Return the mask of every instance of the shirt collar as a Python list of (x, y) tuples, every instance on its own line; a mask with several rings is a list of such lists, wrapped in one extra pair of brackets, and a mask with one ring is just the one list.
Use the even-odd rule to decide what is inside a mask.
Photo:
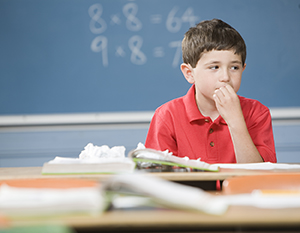
[[(188, 90), (187, 94), (183, 97), (183, 101), (185, 106), (187, 115), (189, 122), (195, 121), (198, 120), (203, 120), (203, 121), (207, 120), (211, 121), (211, 119), (202, 115), (197, 106), (196, 100), (195, 97), (195, 85), (192, 85), (190, 89)], [(215, 120), (215, 123), (219, 122), (221, 124), (227, 124), (224, 119), (220, 116)]]

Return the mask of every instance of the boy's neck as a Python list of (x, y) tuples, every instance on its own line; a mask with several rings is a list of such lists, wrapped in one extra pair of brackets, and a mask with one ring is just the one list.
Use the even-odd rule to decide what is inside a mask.
[(202, 115), (206, 117), (210, 117), (212, 121), (216, 120), (219, 116), (219, 113), (217, 109), (214, 101), (213, 100), (209, 100), (205, 98), (197, 97), (197, 94), (196, 97), (195, 95), (196, 99), (197, 106)]

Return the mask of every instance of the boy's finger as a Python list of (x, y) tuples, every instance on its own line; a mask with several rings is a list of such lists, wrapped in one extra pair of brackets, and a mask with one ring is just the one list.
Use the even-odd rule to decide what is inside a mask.
[(218, 96), (217, 97), (217, 93), (216, 92), (213, 96), (213, 97), (215, 101), (216, 102), (220, 102), (220, 100)]
[(231, 93), (235, 93), (234, 89), (231, 87), (233, 86), (227, 85), (225, 87), (228, 92)]

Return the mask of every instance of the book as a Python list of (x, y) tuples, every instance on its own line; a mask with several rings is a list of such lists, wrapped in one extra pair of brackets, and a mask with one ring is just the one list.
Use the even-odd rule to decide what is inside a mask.
[(125, 156), (125, 150), (126, 150), (124, 146), (115, 146), (111, 148), (106, 145), (99, 146), (88, 143), (80, 153), (78, 158), (55, 157), (54, 159), (48, 162), (44, 163), (42, 170), (42, 175), (57, 174), (92, 174), (111, 173), (128, 172), (132, 172), (135, 167), (135, 163), (130, 159)]
[(137, 173), (125, 174), (120, 174), (112, 177), (102, 184), (101, 188), (103, 189), (105, 204), (103, 205), (113, 209), (120, 209), (135, 208), (141, 206), (146, 207), (174, 209), (192, 211), (198, 211), (210, 214), (220, 215), (226, 212), (228, 206), (226, 202), (217, 195), (213, 195), (198, 188), (180, 184), (162, 179), (154, 176), (146, 176), (148, 174), (136, 172)]
[(49, 175), (78, 174), (93, 174), (114, 173), (133, 172), (135, 168), (136, 164), (130, 159), (125, 157), (126, 158), (86, 158), (84, 159), (72, 158), (56, 157), (55, 159), (50, 161), (43, 164), (42, 171), (42, 175)]
[(188, 157), (183, 157), (185, 158), (175, 156), (171, 153), (167, 151), (164, 152), (146, 148), (136, 149), (129, 152), (128, 157), (132, 159), (137, 165), (138, 169), (148, 168), (152, 168), (158, 166), (166, 166), (171, 168), (176, 167), (185, 168), (189, 168), (195, 170), (207, 171), (211, 171), (215, 172), (219, 171), (219, 166), (215, 165), (216, 164), (211, 164), (198, 160), (189, 159)]

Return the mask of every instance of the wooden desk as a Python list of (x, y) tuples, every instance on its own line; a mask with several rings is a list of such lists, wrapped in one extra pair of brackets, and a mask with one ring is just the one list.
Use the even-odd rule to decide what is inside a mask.
[[(218, 180), (222, 181), (228, 178), (236, 176), (246, 176), (282, 172), (299, 172), (300, 174), (300, 169), (284, 170), (256, 170), (234, 169), (227, 169), (221, 168), (219, 172), (165, 172), (155, 173), (157, 172), (146, 173), (150, 176), (155, 176), (164, 179), (176, 182), (193, 186), (199, 187), (205, 190), (216, 190), (216, 181)], [(8, 167), (6, 168), (0, 168), (0, 180), (13, 179), (24, 179), (33, 178), (37, 179), (44, 178), (81, 178), (95, 180), (102, 182), (113, 176), (110, 174), (82, 175), (41, 175), (42, 167)]]
[[(147, 173), (148, 175), (153, 176), (159, 177), (167, 180), (174, 181), (209, 181), (224, 180), (227, 178), (235, 176), (245, 176), (263, 174), (269, 173), (286, 172), (299, 172), (300, 174), (300, 169), (286, 170), (256, 170), (234, 169), (227, 169), (221, 168), (219, 172), (155, 172)], [(107, 174), (83, 175), (41, 175), (42, 167), (5, 167), (0, 169), (0, 180), (9, 179), (46, 178), (46, 177), (57, 178), (81, 178), (97, 180), (102, 181), (106, 180), (113, 175)]]
[(76, 230), (76, 232), (142, 232), (170, 232), (174, 231), (179, 232), (191, 232), (207, 230), (217, 232), (254, 232), (258, 230), (273, 230), (286, 232), (288, 230), (294, 230), (299, 233), (300, 227), (300, 208), (274, 210), (266, 209), (260, 209), (253, 207), (231, 206), (226, 213), (220, 216), (189, 212), (172, 210), (151, 210), (129, 211), (116, 210), (97, 215), (85, 216), (81, 215), (75, 216), (63, 216), (46, 218), (40, 217), (37, 219), (16, 219), (10, 222), (10, 226), (21, 226), (41, 224), (62, 224), (70, 227)]
[[(77, 215), (53, 216), (33, 218), (22, 218), (8, 219), (9, 226), (24, 226), (40, 224), (62, 224), (70, 227), (74, 229), (78, 232), (125, 232), (161, 232), (165, 231), (188, 232), (202, 231), (227, 232), (252, 232), (268, 230), (273, 230), (277, 232), (281, 230), (284, 232), (289, 231), (300, 232), (300, 208), (280, 209), (259, 209), (254, 207), (240, 206), (230, 206), (226, 213), (220, 216), (209, 215), (203, 213), (161, 209), (135, 210), (114, 210), (100, 214), (88, 215)], [(149, 173), (150, 176), (157, 176), (168, 180), (177, 181), (208, 181), (223, 180), (229, 177), (236, 176), (262, 174), (279, 172), (274, 170), (270, 171), (236, 170), (222, 168), (220, 172), (204, 172), (182, 173)], [(28, 167), (26, 168), (0, 168), (0, 179), (45, 178), (50, 177), (41, 175), (41, 167)], [(81, 178), (104, 181), (112, 175), (74, 175), (52, 176), (51, 174), (50, 178)], [(294, 170), (286, 172), (297, 172)]]

